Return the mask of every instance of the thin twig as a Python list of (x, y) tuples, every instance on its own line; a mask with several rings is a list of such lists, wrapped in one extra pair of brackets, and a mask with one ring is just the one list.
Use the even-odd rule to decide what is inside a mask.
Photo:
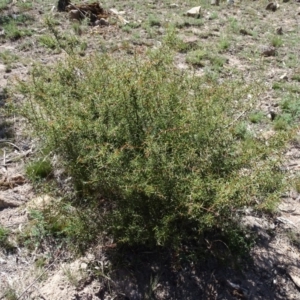
[(6, 152), (4, 148), (3, 155), (3, 164), (5, 167), (6, 163)]
[(54, 264), (59, 257), (61, 255), (58, 255), (55, 259), (39, 276), (35, 278), (33, 282), (28, 286), (27, 287), (21, 294), (17, 299), (17, 300), (21, 299), (30, 288), (45, 274)]
[(10, 145), (17, 149), (19, 151), (21, 151), (21, 149), (16, 145), (15, 144), (8, 141), (6, 141), (0, 140), (0, 143), (5, 143)]

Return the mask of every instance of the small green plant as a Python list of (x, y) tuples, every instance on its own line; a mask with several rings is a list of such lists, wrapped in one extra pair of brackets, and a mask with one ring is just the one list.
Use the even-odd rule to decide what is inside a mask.
[(207, 60), (209, 56), (207, 51), (202, 49), (198, 49), (200, 50), (195, 50), (188, 53), (186, 57), (186, 62), (191, 64), (194, 66), (201, 67), (205, 66), (204, 60)]
[(249, 136), (250, 138), (250, 133), (247, 127), (247, 123), (245, 122), (241, 122), (237, 124), (234, 129), (234, 133), (237, 138), (240, 139), (244, 140), (248, 138)]
[(212, 20), (218, 19), (218, 13), (214, 11), (214, 12), (211, 13), (210, 18)]
[(0, 249), (2, 249), (6, 251), (10, 251), (14, 248), (12, 244), (9, 241), (9, 233), (10, 233), (8, 229), (7, 229), (2, 226), (0, 226)]
[(52, 168), (50, 160), (46, 159), (39, 159), (39, 160), (31, 162), (27, 167), (26, 169), (26, 173), (28, 177), (32, 180), (37, 181), (43, 179), (49, 178), (52, 172)]
[(296, 97), (292, 95), (288, 96), (286, 96), (286, 97), (280, 104), (280, 106), (283, 112), (290, 115), (292, 119), (295, 119), (299, 117), (300, 115), (300, 104), (298, 100), (298, 97)]
[(251, 113), (249, 116), (249, 118), (250, 122), (254, 123), (258, 123), (261, 122), (264, 117), (264, 113), (262, 112), (253, 112), (255, 113)]
[(9, 300), (18, 300), (19, 298), (17, 294), (15, 289), (9, 286), (10, 287), (7, 287), (4, 291), (4, 299)]
[(80, 23), (76, 22), (75, 21), (72, 25), (72, 28), (75, 34), (80, 36), (81, 34), (82, 36), (83, 31)]
[(282, 46), (283, 45), (283, 41), (281, 37), (277, 35), (275, 35), (271, 38), (270, 43), (272, 46), (277, 48)]
[(12, 51), (7, 50), (6, 51), (0, 52), (0, 61), (2, 61), (5, 65), (6, 63), (6, 70), (11, 69), (14, 67), (14, 63), (18, 61), (19, 59), (19, 57), (11, 52)]
[(287, 232), (287, 234), (292, 245), (293, 245), (299, 249), (300, 247), (300, 234), (291, 230)]
[(0, 11), (1, 11), (7, 8), (9, 4), (11, 1), (12, 0), (2, 0), (0, 3)]
[(148, 23), (150, 27), (158, 26), (159, 28), (161, 25), (161, 23), (157, 17), (153, 15), (149, 15), (147, 22)]
[(26, 15), (22, 14), (20, 14), (20, 15), (14, 18), (8, 16), (3, 18), (3, 28), (5, 33), (4, 38), (7, 38), (13, 41), (21, 38), (27, 36), (31, 36), (33, 32), (29, 29), (25, 28), (20, 28), (20, 24), (24, 25), (29, 24), (33, 22), (32, 18)]
[(234, 33), (239, 33), (240, 29), (240, 26), (237, 19), (233, 17), (229, 17), (228, 22), (229, 20), (229, 24), (230, 30)]
[(49, 35), (43, 35), (39, 37), (38, 38), (38, 42), (43, 46), (52, 50), (55, 50), (58, 46), (56, 39)]
[[(11, 121), (6, 120), (2, 120), (1, 122), (0, 120), (0, 138), (5, 139), (10, 139), (14, 137), (15, 136), (15, 132), (13, 126), (13, 122)], [(5, 99), (7, 96), (6, 92), (4, 90), (2, 94), (0, 92), (0, 97), (2, 97), (2, 99)], [(0, 146), (1, 148), (1, 144)]]
[(7, 244), (8, 237), (9, 235), (9, 231), (3, 227), (1, 225), (0, 230), (0, 246), (2, 246), (2, 247)]
[(127, 33), (131, 33), (132, 32), (132, 28), (128, 25), (130, 24), (125, 24), (127, 25), (122, 26), (122, 30)]
[(287, 130), (289, 127), (291, 123), (292, 119), (290, 114), (281, 114), (281, 115), (275, 118), (274, 123), (274, 129), (277, 130)]
[(187, 42), (189, 41), (185, 42), (177, 36), (175, 31), (174, 28), (171, 28), (168, 32), (164, 40), (164, 43), (169, 47), (174, 50), (182, 53), (186, 53), (198, 47), (198, 44), (194, 42), (191, 43)]
[(230, 42), (227, 37), (223, 37), (220, 41), (219, 43), (219, 47), (217, 47), (221, 50), (219, 51), (223, 51), (229, 49), (230, 45)]
[(211, 53), (204, 49), (197, 49), (199, 50), (189, 51), (186, 57), (186, 62), (196, 67), (201, 67), (208, 66), (210, 65), (212, 69), (218, 70), (223, 67), (223, 66), (226, 62), (226, 59), (222, 56)]
[(292, 75), (291, 79), (295, 81), (300, 82), (300, 73), (296, 73)]

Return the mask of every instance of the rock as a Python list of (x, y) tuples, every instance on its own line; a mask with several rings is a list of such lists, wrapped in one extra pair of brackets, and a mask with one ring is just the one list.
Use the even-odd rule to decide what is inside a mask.
[(252, 229), (261, 230), (266, 230), (270, 229), (270, 225), (267, 220), (265, 220), (261, 218), (254, 217), (250, 215), (242, 217), (242, 221), (243, 225), (244, 225)]
[(300, 273), (299, 268), (292, 266), (290, 266), (287, 271), (288, 274), (291, 278), (294, 283), (297, 287), (298, 288), (300, 288)]
[(279, 7), (279, 4), (277, 3), (270, 2), (266, 7), (266, 11), (267, 10), (275, 12)]
[(59, 0), (57, 6), (57, 11), (61, 12), (66, 11), (67, 6), (70, 5), (70, 0)]
[(75, 10), (70, 10), (69, 13), (69, 19), (72, 20), (80, 20), (81, 18), (81, 14), (79, 10), (77, 10), (73, 9)]
[(275, 131), (274, 130), (270, 130), (268, 131), (263, 131), (261, 135), (261, 137), (264, 138), (262, 139), (266, 141), (273, 137), (275, 135)]
[(261, 55), (267, 57), (276, 56), (276, 48), (272, 46), (268, 47), (264, 47), (262, 50), (262, 51)]
[(120, 22), (124, 25), (129, 24), (127, 23), (131, 23), (130, 22), (126, 20), (126, 19), (119, 15), (118, 14), (118, 18)]
[(282, 81), (284, 80), (284, 81), (288, 80), (288, 77), (286, 73), (285, 73), (278, 78)]
[(283, 30), (282, 27), (280, 27), (276, 29), (276, 34), (281, 35), (283, 34)]
[(28, 202), (27, 207), (29, 210), (32, 209), (37, 209), (41, 210), (44, 209), (49, 206), (56, 201), (54, 198), (46, 194), (44, 195), (39, 196), (35, 198), (34, 198)]
[(108, 10), (110, 11), (110, 12), (116, 15), (119, 15), (119, 11), (113, 8), (112, 8)]
[(6, 191), (0, 191), (0, 209), (2, 209), (12, 207), (17, 207), (21, 205), (26, 202), (26, 201), (25, 197), (19, 194), (15, 193), (10, 190)]
[(219, 6), (219, 2), (221, 1), (218, 0), (211, 0), (211, 5), (214, 5)]
[(245, 29), (240, 29), (240, 34), (245, 35), (252, 35)]
[(179, 6), (179, 5), (175, 3), (171, 3), (173, 4), (170, 4), (170, 8), (178, 8)]
[(195, 46), (198, 43), (199, 39), (197, 36), (189, 36), (191, 37), (186, 37), (183, 39), (183, 43), (191, 46)]
[(227, 0), (227, 4), (229, 5), (233, 5), (234, 4), (234, 0)]
[(109, 26), (109, 25), (108, 21), (103, 18), (100, 19), (95, 21), (94, 24), (96, 26)]
[(189, 10), (186, 12), (186, 16), (197, 18), (201, 17), (200, 16), (201, 10), (201, 6), (196, 6), (198, 7), (194, 7)]
[(88, 268), (88, 264), (84, 262), (83, 261), (80, 265), (80, 269), (82, 270), (86, 270)]
[(277, 113), (276, 112), (271, 110), (270, 112), (269, 110), (268, 117), (272, 120), (270, 121), (274, 121), (277, 115)]

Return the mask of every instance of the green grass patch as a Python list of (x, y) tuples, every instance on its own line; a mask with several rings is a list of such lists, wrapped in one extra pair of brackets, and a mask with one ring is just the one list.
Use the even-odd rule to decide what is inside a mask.
[(47, 159), (40, 159), (30, 163), (29, 164), (26, 168), (26, 173), (29, 178), (34, 181), (39, 181), (37, 180), (45, 179), (50, 177), (52, 172), (52, 167), (51, 162)]
[(261, 122), (264, 117), (264, 113), (262, 112), (254, 112), (249, 115), (249, 120), (253, 123), (257, 123)]
[(202, 67), (206, 66), (210, 67), (215, 70), (219, 70), (223, 67), (226, 62), (225, 58), (217, 54), (209, 53), (207, 50), (203, 49), (199, 49), (192, 51), (188, 52), (186, 58), (186, 62), (196, 67)]
[(2, 249), (6, 251), (10, 251), (14, 248), (12, 244), (9, 241), (9, 230), (2, 226), (0, 226), (0, 249)]

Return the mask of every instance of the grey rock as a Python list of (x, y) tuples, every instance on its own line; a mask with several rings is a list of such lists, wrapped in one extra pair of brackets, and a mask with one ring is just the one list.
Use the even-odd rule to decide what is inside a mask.
[(276, 3), (271, 2), (267, 4), (269, 5), (266, 6), (266, 10), (272, 11), (275, 12), (279, 7), (280, 6)]
[(70, 10), (69, 12), (69, 16), (70, 20), (79, 20), (81, 19), (81, 15), (79, 10)]
[(219, 6), (220, 3), (219, 2), (221, 1), (217, 0), (211, 0), (211, 5), (214, 5)]
[(276, 55), (276, 48), (272, 46), (268, 47), (264, 47), (262, 50), (261, 55), (265, 57), (277, 56)]
[(9, 191), (1, 191), (0, 194), (0, 209), (2, 209), (12, 207), (17, 207), (21, 205), (26, 201), (25, 197), (21, 195), (8, 190)]
[(201, 6), (196, 6), (198, 7), (194, 7), (187, 11), (185, 15), (190, 17), (194, 17), (196, 18), (200, 17), (201, 11)]

